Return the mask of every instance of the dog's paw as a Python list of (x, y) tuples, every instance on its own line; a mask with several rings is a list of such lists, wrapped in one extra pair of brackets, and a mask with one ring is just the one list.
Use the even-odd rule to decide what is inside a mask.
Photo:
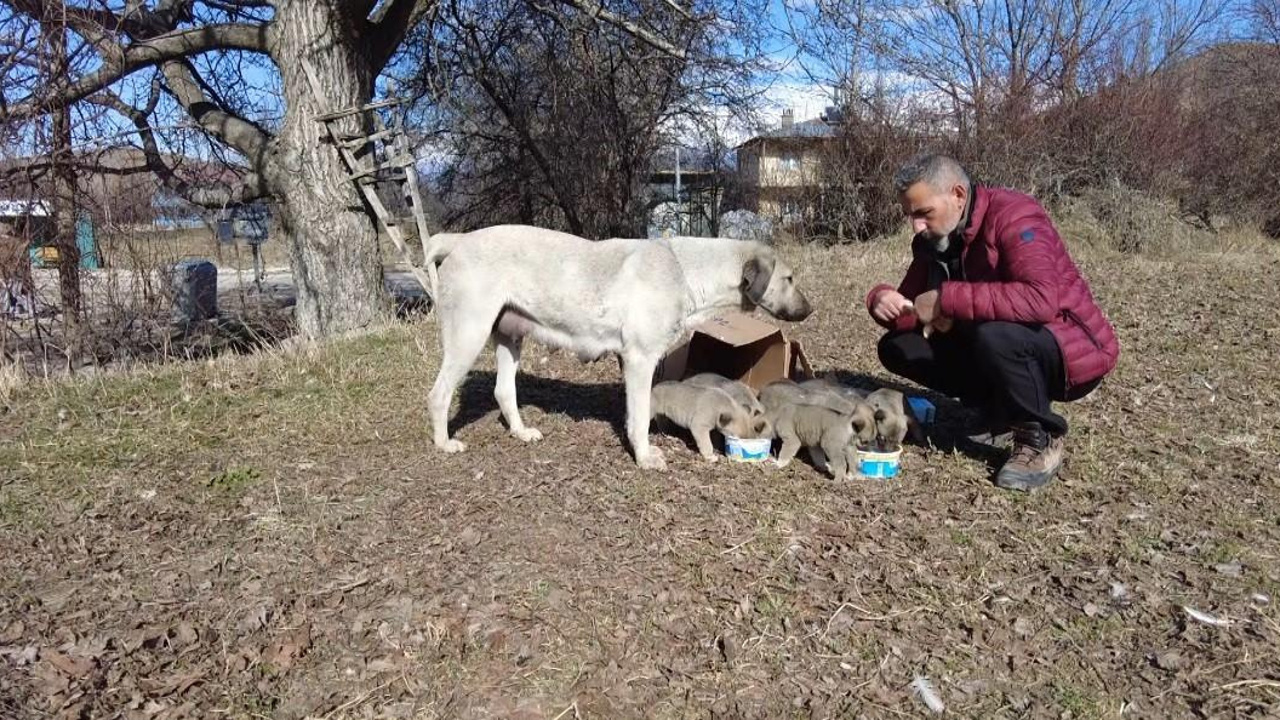
[(657, 448), (651, 447), (647, 454), (637, 458), (638, 465), (643, 469), (649, 470), (666, 471), (667, 467), (662, 452)]
[(535, 442), (543, 439), (543, 435), (538, 429), (526, 427), (516, 431), (512, 431), (511, 435), (524, 442)]
[(775, 466), (779, 468), (783, 468), (790, 464), (791, 460), (790, 459), (784, 460), (780, 460), (776, 458), (773, 458), (772, 461)]
[(462, 442), (456, 439), (449, 439), (439, 446), (440, 450), (446, 453), (459, 453), (465, 451), (466, 445)]
[(718, 462), (720, 460), (720, 456), (713, 454), (708, 455), (701, 455), (707, 462), (714, 463)]

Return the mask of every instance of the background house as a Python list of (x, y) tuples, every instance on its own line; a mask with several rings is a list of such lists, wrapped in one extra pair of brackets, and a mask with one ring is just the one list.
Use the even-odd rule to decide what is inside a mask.
[(829, 108), (821, 117), (797, 123), (792, 110), (785, 110), (779, 127), (748, 139), (736, 148), (739, 179), (746, 209), (785, 224), (799, 220), (811, 212), (815, 199), (820, 196), (823, 185), (823, 159), (839, 133), (839, 114)]

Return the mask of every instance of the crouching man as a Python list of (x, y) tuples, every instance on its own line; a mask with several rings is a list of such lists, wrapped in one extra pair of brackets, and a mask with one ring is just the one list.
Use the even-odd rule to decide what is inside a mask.
[(998, 438), (1012, 434), (1013, 450), (995, 478), (1001, 488), (1028, 490), (1042, 486), (1054, 476), (1063, 461), (1067, 422), (1051, 408), (1051, 402), (1084, 398), (1115, 366), (1119, 352), (1118, 339), (1043, 208), (1033, 198), (1013, 190), (976, 185), (956, 160), (939, 154), (913, 158), (894, 178), (899, 201), (914, 230), (913, 258), (899, 287), (880, 285), (870, 290), (865, 301), (873, 318), (888, 330), (879, 343), (879, 358), (887, 370), (980, 409), (983, 427), (972, 429), (970, 439), (995, 444)]

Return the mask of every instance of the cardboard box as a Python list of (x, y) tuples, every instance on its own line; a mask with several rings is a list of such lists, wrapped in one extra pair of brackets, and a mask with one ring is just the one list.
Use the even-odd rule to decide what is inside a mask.
[(778, 327), (743, 313), (731, 312), (710, 319), (695, 328), (689, 339), (669, 352), (657, 368), (655, 381), (680, 380), (704, 372), (715, 372), (726, 377), (742, 381), (757, 392), (771, 382), (785, 378), (800, 381), (814, 377), (800, 342), (788, 339)]

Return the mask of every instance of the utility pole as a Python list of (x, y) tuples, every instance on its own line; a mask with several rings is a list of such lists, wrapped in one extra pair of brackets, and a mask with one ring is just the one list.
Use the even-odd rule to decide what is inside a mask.
[(677, 145), (675, 149), (675, 194), (676, 216), (676, 235), (681, 235), (683, 231), (682, 226), (681, 176), (680, 155), (680, 147)]

